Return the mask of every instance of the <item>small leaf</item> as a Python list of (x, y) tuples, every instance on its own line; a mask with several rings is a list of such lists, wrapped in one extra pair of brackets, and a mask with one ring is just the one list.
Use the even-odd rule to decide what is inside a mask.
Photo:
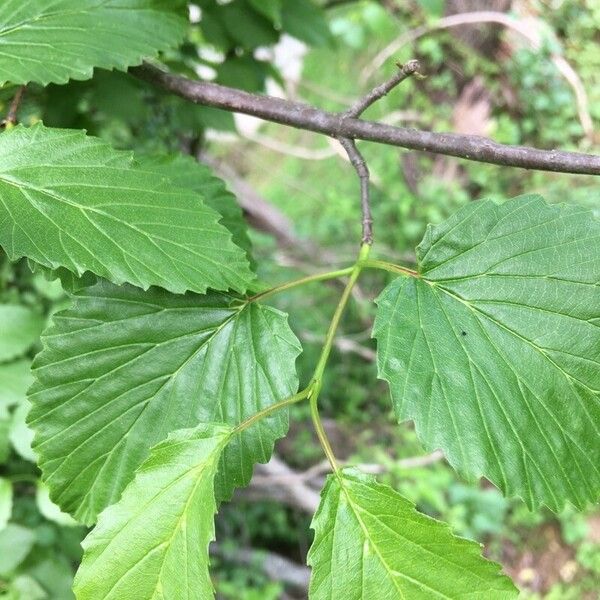
[(324, 46), (330, 43), (332, 39), (331, 32), (323, 9), (315, 4), (312, 0), (282, 0), (282, 29), (292, 36), (312, 46)]
[[(298, 385), (294, 362), (301, 349), (282, 312), (253, 303), (245, 304), (235, 298), (220, 294), (176, 296), (155, 288), (145, 292), (130, 286), (118, 287), (102, 281), (74, 296), (73, 308), (53, 316), (54, 324), (44, 335), (45, 350), (37, 356), (33, 369), (37, 380), (31, 391), (32, 410), (28, 421), (37, 433), (34, 445), (53, 501), (85, 523), (92, 523), (99, 511), (117, 500), (136, 469), (146, 457), (150, 447), (165, 438), (170, 431), (216, 420), (235, 425), (262, 409), (295, 393)], [(217, 499), (229, 498), (234, 488), (248, 483), (254, 463), (269, 460), (275, 440), (287, 433), (287, 411), (279, 411), (234, 437), (226, 450), (217, 481)]]
[[(274, 28), (272, 23), (266, 18), (257, 12), (243, 0), (239, 0), (236, 2), (231, 2), (219, 7), (219, 16), (228, 35), (243, 48), (250, 51), (262, 46), (269, 46), (275, 44), (278, 40), (279, 34)], [(240, 26), (241, 22), (245, 25)]]
[(428, 449), (442, 448), (450, 463), (469, 478), (485, 476), (509, 495), (521, 496), (532, 509), (543, 503), (558, 512), (568, 500), (579, 508), (597, 500), (600, 489), (600, 224), (589, 211), (575, 207), (547, 205), (539, 196), (526, 196), (500, 204), (488, 200), (470, 204), (441, 225), (430, 228), (418, 249), (419, 277), (395, 279), (380, 296), (374, 334), (377, 339), (379, 375), (389, 383), (398, 420), (413, 419), (420, 438)]
[(16, 305), (2, 304), (0, 307), (0, 362), (5, 362), (19, 357), (26, 353), (38, 339), (42, 330), (44, 323), (43, 317), (27, 307)]
[(0, 576), (6, 576), (12, 573), (21, 563), (26, 558), (33, 546), (36, 538), (34, 532), (22, 526), (10, 523), (4, 529), (0, 530)]
[(405, 598), (413, 600), (439, 598), (469, 598), (485, 600), (515, 599), (518, 593), (510, 580), (499, 573), (500, 566), (481, 557), (481, 547), (476, 543), (454, 536), (447, 525), (418, 513), (412, 504), (391, 488), (376, 482), (374, 478), (350, 469), (329, 476), (322, 493), (321, 503), (313, 520), (312, 527), (315, 531), (315, 538), (308, 556), (308, 563), (313, 567), (310, 588), (310, 600), (332, 599), (359, 600), (367, 599), (392, 600)]
[(230, 233), (219, 222), (219, 214), (205, 205), (198, 194), (176, 188), (165, 178), (135, 166), (129, 153), (115, 151), (104, 142), (78, 131), (46, 128), (39, 125), (31, 128), (16, 127), (0, 135), (0, 243), (14, 261), (24, 255), (49, 268), (64, 267), (78, 275), (89, 271), (118, 283), (128, 282), (144, 288), (156, 284), (178, 294), (189, 289), (203, 294), (208, 287), (221, 290), (231, 289), (243, 292), (254, 277), (242, 250), (233, 244)]
[(0, 531), (6, 527), (12, 514), (13, 500), (13, 487), (10, 480), (0, 477)]
[(137, 472), (135, 478), (125, 490), (120, 501), (102, 512), (97, 525), (82, 544), (85, 551), (81, 566), (75, 578), (74, 589), (78, 600), (97, 600), (101, 598), (134, 598), (138, 600), (165, 598), (193, 598), (199, 600), (213, 598), (213, 589), (208, 570), (208, 545), (214, 538), (214, 517), (216, 506), (213, 486), (220, 456), (230, 437), (231, 429), (218, 425), (202, 425), (195, 429), (179, 430), (152, 449), (150, 455)]
[(30, 427), (26, 424), (26, 419), (31, 406), (27, 400), (23, 400), (17, 407), (13, 413), (8, 436), (13, 447), (18, 454), (23, 458), (33, 463), (37, 463), (37, 457), (32, 448), (32, 444), (34, 437), (34, 433)]
[(2, 600), (46, 600), (48, 596), (35, 579), (27, 575), (19, 575), (10, 581), (8, 588), (8, 593)]
[(33, 82), (45, 85), (49, 83), (65, 83), (70, 79), (84, 80), (92, 77), (94, 67), (125, 70), (129, 67), (141, 64), (144, 57), (156, 56), (158, 52), (178, 45), (183, 41), (188, 25), (185, 3), (179, 0), (106, 0), (62, 0), (51, 2), (47, 0), (3, 0), (0, 7), (0, 82), (8, 81), (18, 84)]
[[(0, 406), (9, 407), (20, 403), (26, 400), (27, 391), (33, 382), (33, 377), (31, 373), (31, 362), (27, 360), (21, 360), (11, 363), (0, 365)], [(0, 320), (2, 313), (2, 308), (0, 305)], [(39, 337), (39, 332), (35, 338)]]
[(277, 28), (281, 27), (282, 1), (284, 0), (248, 0), (253, 9), (269, 19)]
[(36, 493), (36, 504), (40, 512), (45, 518), (62, 526), (74, 526), (78, 524), (71, 516), (61, 511), (60, 508), (51, 501), (49, 495), (49, 490), (46, 485), (41, 482), (38, 482)]

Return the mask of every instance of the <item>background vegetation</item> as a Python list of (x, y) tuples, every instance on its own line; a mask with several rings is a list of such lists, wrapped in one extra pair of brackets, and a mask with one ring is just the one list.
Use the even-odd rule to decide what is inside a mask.
[[(171, 68), (253, 91), (269, 91), (338, 111), (393, 71), (395, 60), (420, 59), (425, 79), (406, 82), (367, 113), (366, 117), (427, 129), (487, 135), (500, 142), (600, 152), (600, 7), (595, 0), (487, 0), (335, 1), (313, 3), (308, 0), (204, 0), (192, 6), (189, 39), (180, 53), (162, 57)], [(252, 239), (264, 279), (281, 281), (328, 266), (345, 265), (354, 257), (359, 231), (357, 180), (337, 144), (308, 133), (258, 123), (168, 97), (125, 74), (98, 70), (92, 80), (45, 88), (29, 86), (20, 115), (22, 122), (84, 128), (119, 147), (147, 151), (185, 152), (210, 163), (238, 195), (252, 226)], [(424, 457), (410, 426), (395, 426), (384, 382), (375, 383), (371, 331), (373, 299), (385, 284), (385, 275), (373, 273), (358, 290), (324, 386), (322, 407), (337, 420), (327, 422), (337, 455), (382, 471), (382, 477), (425, 512), (450, 522), (457, 533), (486, 543), (488, 555), (501, 562), (528, 598), (597, 599), (600, 576), (600, 512), (529, 513), (519, 501), (507, 500), (485, 481), (468, 486), (436, 455)], [(40, 347), (38, 336), (46, 320), (67, 304), (61, 284), (31, 270), (25, 260), (13, 265), (0, 255), (0, 597), (26, 600), (72, 598), (70, 588), (85, 530), (51, 504), (39, 479), (25, 421), (29, 363)], [(214, 548), (216, 587), (222, 599), (304, 598), (307, 575), (302, 565), (310, 540), (309, 522), (323, 474), (306, 407), (298, 407), (291, 436), (277, 446), (275, 462), (257, 468), (253, 484), (222, 508), (217, 520), (219, 546)], [(600, 186), (590, 177), (548, 174), (483, 165), (362, 143), (374, 181), (375, 253), (409, 261), (427, 223), (440, 221), (458, 207), (477, 198), (539, 192), (552, 202), (578, 202), (600, 211)], [(305, 346), (299, 372), (308, 378), (339, 292), (335, 285), (314, 285), (309, 293), (291, 293), (277, 299)], [(437, 30), (441, 18), (477, 9), (512, 16), (539, 44), (504, 26), (484, 23)], [(578, 110), (573, 88), (557, 68), (555, 57), (566, 58), (587, 96), (591, 130)], [(428, 32), (400, 48), (379, 70), (373, 67), (377, 54), (400, 35), (408, 40), (418, 27)], [(5, 113), (16, 88), (0, 88), (0, 110)]]

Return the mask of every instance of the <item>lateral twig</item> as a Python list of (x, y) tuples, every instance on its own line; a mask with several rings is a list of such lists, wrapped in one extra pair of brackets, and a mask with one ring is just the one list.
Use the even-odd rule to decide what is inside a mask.
[(399, 70), (390, 79), (374, 88), (366, 95), (357, 101), (347, 110), (342, 114), (346, 117), (353, 118), (358, 118), (367, 108), (386, 95), (393, 89), (403, 81), (412, 75), (419, 73), (420, 65), (417, 60), (411, 60), (403, 65), (398, 64)]
[[(371, 245), (373, 241), (373, 222), (370, 201), (370, 173), (364, 158), (356, 146), (355, 140), (351, 137), (337, 136), (338, 140), (346, 152), (351, 163), (355, 169), (360, 180), (362, 223), (362, 243)], [(412, 60), (403, 65), (398, 64), (399, 69), (390, 79), (374, 88), (366, 95), (353, 104), (349, 109), (342, 113), (342, 118), (359, 118), (367, 108), (386, 95), (395, 87), (412, 75), (419, 72), (419, 64), (417, 60)]]
[(16, 93), (11, 102), (9, 109), (5, 118), (3, 122), (4, 125), (15, 125), (17, 122), (17, 117), (18, 111), (24, 95), (26, 88), (25, 84), (18, 88)]

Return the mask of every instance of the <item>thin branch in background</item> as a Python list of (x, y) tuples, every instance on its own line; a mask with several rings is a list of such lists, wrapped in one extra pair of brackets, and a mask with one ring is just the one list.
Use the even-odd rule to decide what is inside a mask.
[[(534, 21), (527, 23), (504, 13), (493, 11), (477, 11), (446, 16), (431, 24), (424, 25), (407, 31), (403, 33), (378, 53), (373, 60), (362, 72), (360, 78), (361, 83), (366, 83), (385, 63), (389, 59), (398, 53), (401, 48), (432, 32), (463, 25), (490, 23), (497, 24), (514, 31), (526, 39), (533, 49), (538, 50), (542, 47), (543, 39), (540, 33), (540, 27), (535, 28)], [(594, 131), (593, 122), (590, 114), (588, 98), (584, 87), (578, 74), (565, 58), (554, 51), (550, 56), (551, 61), (572, 88), (576, 98), (579, 119), (587, 139), (592, 139)]]
[[(357, 148), (354, 138), (339, 136), (338, 140), (346, 152), (351, 163), (355, 169), (359, 178), (361, 191), (362, 235), (361, 243), (371, 245), (373, 241), (373, 223), (370, 199), (370, 173), (364, 158)], [(358, 118), (369, 107), (382, 98), (403, 81), (412, 75), (418, 73), (419, 67), (418, 61), (412, 60), (403, 65), (398, 64), (399, 69), (390, 79), (374, 88), (366, 95), (355, 103), (341, 115), (345, 118)]]
[(26, 88), (26, 84), (18, 88), (16, 93), (12, 100), (6, 117), (3, 122), (4, 125), (15, 125), (18, 121), (17, 117), (18, 111), (22, 101)]
[[(369, 362), (374, 362), (376, 359), (376, 354), (374, 350), (368, 347), (364, 346), (353, 340), (346, 337), (342, 337), (338, 336), (334, 342), (334, 344), (339, 351), (343, 353), (351, 353), (359, 356)], [(309, 342), (320, 344), (324, 343), (324, 336), (312, 334), (314, 333), (306, 331), (300, 332), (299, 337), (303, 340)]]
[(271, 581), (281, 581), (285, 585), (301, 592), (307, 592), (310, 579), (310, 569), (274, 552), (249, 548), (231, 547), (213, 542), (210, 547), (210, 554), (237, 564), (261, 569)]
[(351, 106), (348, 110), (344, 112), (344, 115), (351, 118), (359, 118), (365, 110), (377, 101), (385, 96), (406, 79), (412, 75), (419, 75), (420, 63), (416, 60), (411, 60), (403, 65), (398, 64), (399, 70), (390, 79), (374, 88), (366, 95)]
[[(323, 486), (323, 476), (331, 472), (331, 465), (327, 459), (313, 465), (306, 470), (301, 472), (291, 468), (281, 459), (274, 455), (268, 463), (257, 465), (254, 475), (248, 487), (238, 491), (238, 496), (247, 499), (275, 499), (283, 501), (289, 505), (309, 513), (317, 509), (319, 496), (318, 492)], [(442, 450), (437, 450), (429, 454), (395, 460), (388, 466), (372, 463), (357, 463), (350, 461), (340, 461), (340, 465), (353, 466), (365, 473), (376, 475), (388, 472), (390, 468), (407, 469), (423, 468), (441, 461), (445, 458)]]
[(213, 83), (195, 80), (169, 73), (147, 63), (142, 66), (130, 69), (131, 73), (138, 78), (195, 103), (253, 116), (303, 130), (313, 131), (331, 136), (366, 140), (420, 151), (452, 156), (474, 161), (506, 166), (566, 173), (600, 175), (600, 156), (581, 153), (552, 150), (544, 150), (523, 146), (504, 145), (479, 136), (432, 132), (386, 125), (382, 123), (344, 117), (341, 113), (328, 112), (306, 104), (269, 96), (253, 94)]

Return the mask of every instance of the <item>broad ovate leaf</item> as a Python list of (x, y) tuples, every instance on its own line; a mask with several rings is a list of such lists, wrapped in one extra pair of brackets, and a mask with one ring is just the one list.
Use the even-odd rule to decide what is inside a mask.
[(353, 469), (348, 469), (329, 476), (322, 492), (321, 502), (312, 522), (315, 536), (307, 561), (312, 567), (310, 590), (310, 600), (362, 600), (366, 599), (393, 600), (405, 598), (413, 600), (440, 598), (453, 599), (507, 600), (517, 597), (518, 593), (510, 579), (500, 574), (500, 566), (482, 558), (480, 544), (454, 536), (447, 525), (418, 513), (412, 503), (388, 486), (380, 484), (371, 476), (365, 475)]
[[(0, 362), (10, 361), (25, 354), (38, 339), (44, 325), (44, 319), (40, 314), (25, 306), (10, 304), (0, 304)], [(13, 374), (7, 373), (10, 388), (4, 392), (0, 391), (0, 398), (11, 391), (13, 384)], [(13, 367), (4, 367), (11, 372)]]
[(538, 196), (525, 196), (503, 203), (483, 201), (470, 204), (441, 225), (430, 227), (417, 250), (418, 276), (397, 278), (380, 295), (374, 333), (378, 343), (379, 376), (388, 381), (398, 420), (413, 419), (419, 436), (428, 449), (441, 448), (452, 465), (469, 478), (485, 476), (509, 495), (521, 496), (531, 509), (543, 504), (558, 512), (567, 500), (579, 508), (598, 499), (600, 483), (600, 224), (588, 210), (565, 205), (551, 206)]
[(245, 291), (253, 277), (244, 252), (232, 242), (230, 233), (219, 222), (220, 214), (204, 204), (201, 197), (190, 190), (179, 190), (165, 177), (143, 170), (134, 164), (129, 153), (117, 152), (104, 142), (78, 131), (47, 128), (40, 124), (30, 128), (16, 127), (0, 135), (0, 243), (12, 260), (25, 256), (53, 269), (64, 267), (78, 276), (89, 270), (116, 283), (126, 282), (145, 288), (155, 284), (178, 294), (187, 290), (203, 293), (208, 289)]
[(176, 599), (186, 598), (200, 600), (213, 598), (213, 589), (208, 570), (208, 545), (214, 538), (214, 516), (216, 509), (214, 481), (221, 454), (231, 435), (231, 430), (225, 426), (205, 424), (195, 429), (179, 430), (154, 447), (117, 504), (111, 506), (101, 514), (97, 525), (83, 542), (84, 556), (74, 582), (74, 590), (78, 600), (118, 599), (133, 598), (137, 600)]
[[(298, 385), (294, 362), (301, 349), (287, 322), (287, 316), (274, 309), (215, 293), (202, 296), (191, 294), (177, 296), (153, 287), (147, 293), (130, 286), (119, 287), (103, 281), (74, 295), (72, 309), (53, 315), (54, 324), (43, 336), (45, 348), (34, 362), (35, 383), (29, 395), (33, 405), (28, 421), (36, 432), (34, 447), (53, 501), (85, 523), (91, 523), (102, 509), (116, 501), (151, 447), (166, 437), (170, 431), (215, 421), (236, 425), (256, 412), (295, 393)], [(217, 481), (217, 499), (229, 498), (234, 487), (247, 484), (254, 463), (268, 461), (275, 440), (287, 433), (287, 412), (279, 411), (233, 437), (224, 454)]]
[(186, 3), (179, 0), (28, 0), (3, 0), (0, 4), (0, 82), (9, 81), (16, 84), (37, 83), (44, 85), (51, 83), (65, 83), (70, 79), (84, 80), (92, 77), (94, 67), (125, 70), (130, 66), (139, 65), (145, 57), (157, 56), (158, 52), (178, 45), (183, 41), (188, 25)]

